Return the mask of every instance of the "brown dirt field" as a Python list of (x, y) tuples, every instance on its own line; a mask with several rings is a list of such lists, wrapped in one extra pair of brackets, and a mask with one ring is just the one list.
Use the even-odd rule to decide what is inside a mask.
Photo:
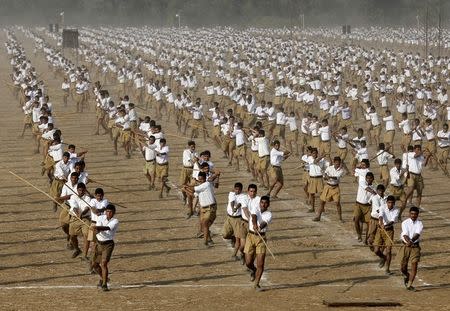
[[(215, 246), (211, 249), (205, 249), (200, 240), (193, 238), (196, 231), (197, 218), (185, 220), (181, 202), (173, 191), (168, 199), (158, 199), (156, 192), (148, 191), (142, 171), (142, 158), (136, 151), (130, 159), (125, 159), (123, 151), (117, 156), (112, 155), (112, 146), (107, 136), (93, 136), (95, 113), (85, 113), (81, 119), (74, 112), (73, 102), (65, 109), (61, 104), (60, 79), (54, 78), (42, 56), (32, 57), (32, 45), (28, 41), (25, 46), (32, 62), (47, 84), (54, 107), (58, 127), (63, 130), (64, 141), (88, 148), (87, 169), (91, 177), (121, 188), (124, 192), (105, 187), (106, 197), (112, 201), (127, 205), (129, 209), (119, 209), (117, 214), (120, 224), (116, 247), (111, 263), (111, 292), (105, 293), (96, 290), (97, 277), (88, 274), (86, 264), (71, 258), (71, 252), (65, 249), (65, 242), (49, 200), (8, 173), (13, 171), (44, 190), (49, 189), (46, 180), (40, 176), (40, 155), (33, 154), (33, 144), (29, 130), (23, 140), (16, 138), (21, 129), (23, 116), (9, 88), (3, 83), (0, 88), (1, 139), (0, 213), (0, 309), (5, 310), (71, 310), (75, 309), (146, 310), (182, 309), (197, 310), (235, 310), (244, 308), (248, 310), (324, 310), (323, 301), (398, 301), (408, 310), (449, 310), (450, 265), (449, 260), (450, 219), (448, 179), (440, 172), (425, 170), (426, 189), (423, 204), (425, 211), (421, 215), (425, 227), (422, 242), (422, 259), (415, 285), (418, 290), (414, 293), (405, 291), (396, 261), (390, 266), (396, 275), (388, 277), (378, 267), (377, 258), (357, 242), (354, 236), (351, 220), (355, 189), (352, 178), (346, 177), (342, 185), (344, 224), (337, 223), (334, 208), (330, 205), (322, 222), (313, 223), (303, 204), (304, 198), (299, 183), (298, 159), (291, 158), (283, 165), (287, 186), (281, 193), (282, 200), (271, 203), (274, 219), (270, 227), (269, 244), (276, 256), (275, 260), (268, 257), (263, 282), (264, 292), (255, 293), (246, 270), (239, 264), (231, 261), (229, 244), (220, 237), (225, 211), (227, 193), (238, 179), (248, 185), (251, 177), (245, 172), (237, 173), (228, 167), (220, 152), (210, 143), (197, 140), (198, 150), (210, 149), (213, 153), (213, 160), (224, 173), (217, 194), (219, 206), (217, 220), (213, 227)], [(171, 150), (170, 180), (177, 183), (182, 151), (187, 139), (168, 137)], [(0, 54), (0, 80), (5, 81), (11, 70), (3, 44)], [(165, 132), (175, 134), (177, 129), (173, 125), (162, 122)], [(18, 33), (21, 43), (25, 42), (24, 36)], [(0, 42), (4, 42), (5, 36), (2, 31)], [(396, 225), (396, 238), (400, 231)], [(89, 185), (90, 190), (97, 185)]]

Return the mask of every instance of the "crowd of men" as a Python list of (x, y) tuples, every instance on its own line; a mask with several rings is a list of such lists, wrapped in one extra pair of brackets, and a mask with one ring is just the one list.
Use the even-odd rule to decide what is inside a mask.
[[(242, 172), (243, 164), (255, 182), (245, 187), (238, 179), (229, 195), (223, 237), (231, 240), (234, 248), (232, 258), (246, 264), (257, 289), (264, 267), (267, 228), (271, 221), (270, 202), (277, 199), (284, 185), (283, 161), (295, 156), (302, 162), (295, 170), (304, 190), (309, 213), (315, 213), (313, 220), (320, 221), (327, 202), (335, 202), (339, 221), (343, 221), (339, 183), (347, 176), (354, 176), (356, 195), (352, 218), (357, 239), (367, 245), (380, 259), (380, 266), (390, 275), (391, 250), (395, 243), (394, 226), (410, 202), (409, 216), (402, 224), (400, 256), (406, 289), (411, 290), (420, 257), (419, 240), (423, 226), (418, 217), (424, 186), (422, 171), (428, 166), (447, 175), (447, 162), (450, 139), (447, 123), (450, 119), (450, 109), (446, 87), (449, 81), (450, 60), (401, 51), (376, 49), (344, 44), (334, 45), (293, 36), (282, 30), (265, 33), (255, 29), (239, 30), (228, 28), (189, 30), (134, 28), (85, 28), (80, 29), (82, 46), (78, 51), (83, 62), (78, 68), (49, 41), (60, 38), (55, 34), (19, 28), (35, 43), (35, 55), (44, 55), (56, 77), (61, 77), (64, 105), (73, 100), (77, 112), (96, 109), (96, 136), (102, 131), (110, 137), (115, 155), (120, 143), (127, 159), (138, 149), (146, 162), (143, 169), (150, 190), (157, 189), (160, 199), (169, 194), (169, 147), (160, 123), (174, 121), (180, 138), (187, 134), (187, 148), (183, 151), (180, 178), (177, 187), (182, 194), (187, 218), (199, 215), (198, 236), (208, 248), (213, 245), (210, 228), (216, 218), (217, 202), (213, 190), (218, 187), (221, 172), (212, 163), (210, 149), (196, 154), (195, 137), (210, 138), (235, 170)], [(14, 90), (25, 113), (24, 131), (30, 127), (35, 138), (37, 151), (43, 148), (43, 172), (51, 180), (51, 197), (88, 208), (104, 200), (101, 188), (91, 199), (84, 186), (90, 181), (84, 169), (83, 152), (76, 153), (73, 146), (64, 154), (61, 136), (51, 115), (53, 105), (45, 94), (45, 84), (37, 81), (37, 75), (10, 33), (8, 52), (12, 56)], [(85, 257), (89, 248), (89, 226), (72, 227), (69, 219), (65, 231), (77, 257), (80, 253), (76, 236), (80, 232), (85, 238)], [(140, 118), (137, 109), (145, 110), (146, 117)], [(91, 85), (93, 76), (103, 78)], [(75, 193), (77, 203), (69, 202)], [(407, 268), (408, 262), (412, 263), (411, 274)]]

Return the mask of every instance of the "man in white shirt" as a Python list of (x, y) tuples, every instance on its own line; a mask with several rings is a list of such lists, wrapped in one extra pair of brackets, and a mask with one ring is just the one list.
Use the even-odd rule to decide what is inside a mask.
[(193, 188), (193, 194), (197, 197), (201, 208), (200, 215), (200, 221), (201, 231), (204, 237), (204, 243), (206, 247), (211, 247), (213, 244), (210, 234), (209, 228), (213, 223), (216, 217), (216, 208), (217, 210), (216, 199), (214, 193), (214, 184), (207, 180), (206, 172), (200, 172), (198, 175), (198, 180), (199, 184)]
[(393, 152), (394, 148), (393, 141), (394, 141), (395, 131), (394, 117), (392, 115), (390, 110), (385, 110), (385, 115), (382, 120), (385, 122), (385, 126), (384, 141), (385, 146), (391, 150)]
[(269, 188), (269, 182), (268, 171), (270, 160), (269, 139), (265, 135), (265, 131), (261, 129), (257, 132), (253, 131), (255, 138), (254, 139), (258, 146), (258, 158), (259, 156), (258, 171), (259, 179), (261, 182), (263, 187), (267, 189)]
[[(68, 152), (64, 152), (62, 159), (57, 163), (55, 165), (53, 176), (54, 177), (51, 184), (49, 192), (52, 197), (55, 198), (59, 197), (61, 195), (61, 191), (64, 185), (67, 181), (70, 173), (70, 163), (69, 161), (70, 155)], [(53, 201), (53, 211), (56, 212), (57, 210), (57, 204)]]
[[(419, 212), (419, 208), (413, 205), (410, 209), (410, 217), (402, 222), (402, 231), (400, 237), (403, 244), (399, 251), (398, 255), (400, 259), (401, 271), (404, 277), (404, 283), (407, 290), (415, 291), (415, 289), (412, 285), (416, 275), (421, 254), (420, 253), (421, 250), (419, 242), (420, 236), (422, 235), (423, 227), (422, 221), (418, 220)], [(408, 272), (408, 263), (411, 262), (411, 273)]]
[[(268, 209), (270, 205), (270, 199), (268, 196), (264, 196), (260, 199), (258, 207), (249, 208), (250, 219), (249, 217), (249, 229), (244, 250), (245, 256), (245, 261), (247, 268), (251, 270), (251, 281), (254, 282), (254, 288), (259, 291), (261, 289), (259, 283), (264, 270), (264, 266), (266, 253), (266, 235), (268, 228), (268, 224), (270, 224), (272, 220), (272, 213)], [(256, 267), (254, 263), (256, 257)]]
[(389, 175), (388, 162), (389, 160), (394, 158), (394, 157), (386, 148), (384, 143), (380, 143), (376, 157), (378, 164), (380, 168), (380, 178), (382, 183), (385, 187), (388, 185), (389, 181)]
[(311, 148), (311, 155), (306, 159), (306, 163), (308, 163), (309, 168), (308, 193), (309, 203), (311, 204), (311, 208), (307, 212), (315, 212), (315, 195), (323, 191), (323, 173), (328, 163), (324, 160), (325, 154), (319, 157), (317, 148)]
[(444, 173), (447, 172), (447, 159), (449, 154), (450, 144), (450, 135), (449, 128), (448, 124), (443, 124), (442, 130), (437, 133), (437, 143), (438, 147), (437, 154), (438, 161), (442, 164), (444, 169)]
[(429, 154), (425, 157), (423, 153), (420, 145), (415, 145), (413, 152), (408, 153), (406, 166), (408, 171), (408, 175), (407, 183), (408, 189), (406, 193), (406, 200), (412, 198), (415, 189), (417, 193), (416, 202), (416, 206), (420, 207), (422, 196), (422, 192), (424, 187), (423, 178), (421, 174), (423, 169), (427, 164), (431, 154)]
[[(183, 151), (182, 161), (183, 167), (181, 170), (180, 175), (180, 184), (181, 186), (188, 185), (190, 184), (193, 171), (194, 164), (197, 160), (199, 156), (198, 155), (195, 151), (196, 147), (196, 145), (194, 141), (190, 140), (187, 144), (187, 148)], [(185, 203), (186, 197), (186, 196), (183, 192), (183, 196)]]
[(339, 186), (340, 180), (347, 172), (342, 162), (341, 158), (337, 156), (333, 160), (333, 165), (326, 168), (324, 174), (324, 179), (326, 183), (320, 196), (320, 206), (313, 221), (320, 221), (322, 213), (324, 212), (326, 202), (335, 202), (339, 219), (343, 223), (342, 212), (340, 200), (340, 188)]
[(406, 113), (402, 113), (402, 120), (399, 124), (399, 128), (403, 131), (403, 136), (401, 140), (401, 148), (404, 152), (410, 144), (411, 142), (412, 136), (410, 120), (408, 120), (408, 117)]
[(231, 239), (234, 250), (232, 257), (232, 259), (237, 261), (244, 256), (242, 251), (239, 258), (237, 255), (237, 253), (241, 247), (241, 242), (242, 238), (245, 242), (245, 236), (242, 236), (242, 223), (241, 219), (242, 215), (241, 207), (243, 203), (246, 198), (246, 194), (242, 193), (243, 187), (242, 183), (238, 182), (234, 184), (233, 191), (229, 192), (228, 198), (227, 209), (227, 217), (224, 223), (222, 235), (224, 239)]
[(406, 206), (406, 196), (404, 188), (407, 170), (402, 168), (402, 160), (398, 158), (394, 160), (394, 167), (389, 171), (390, 177), (390, 182), (387, 188), (387, 192), (394, 197), (397, 202), (401, 202), (400, 206), (399, 219), (401, 219), (402, 213)]
[(163, 191), (166, 190), (166, 195), (168, 195), (171, 189), (167, 184), (169, 169), (168, 170), (169, 164), (169, 148), (166, 144), (166, 138), (161, 138), (159, 144), (155, 149), (156, 157), (155, 156), (156, 161), (155, 178), (159, 180), (161, 184), (161, 188), (157, 190), (160, 190), (159, 198), (163, 198)]
[(108, 291), (107, 280), (108, 282), (108, 267), (114, 248), (114, 238), (118, 228), (119, 222), (114, 216), (116, 212), (115, 206), (111, 204), (108, 204), (105, 210), (105, 214), (98, 217), (94, 231), (97, 241), (93, 257), (92, 258), (92, 264), (93, 268), (101, 278), (98, 285), (104, 291)]
[(391, 252), (394, 242), (393, 243), (394, 235), (394, 225), (398, 220), (399, 213), (399, 209), (395, 205), (395, 198), (392, 196), (388, 196), (386, 200), (386, 205), (384, 208), (380, 208), (378, 220), (378, 228), (376, 232), (374, 243), (374, 252), (380, 259), (379, 268), (385, 268), (385, 274), (388, 275), (394, 274), (390, 270), (390, 265), (392, 256)]
[(86, 189), (86, 185), (83, 183), (78, 183), (77, 188), (76, 195), (74, 192), (71, 196), (71, 208), (69, 213), (72, 215), (72, 219), (69, 224), (69, 229), (70, 241), (75, 250), (71, 257), (74, 258), (81, 254), (81, 251), (78, 245), (78, 234), (83, 236), (84, 243), (87, 243), (87, 239), (88, 231), (90, 227), (90, 211), (89, 204), (90, 198), (87, 194)]
[[(277, 195), (283, 186), (284, 182), (283, 172), (281, 166), (282, 162), (288, 158), (292, 154), (288, 151), (280, 151), (280, 141), (276, 139), (273, 143), (273, 147), (270, 152), (270, 161), (271, 169), (270, 174), (271, 180), (270, 187), (267, 195), (273, 199), (278, 199)], [(273, 196), (271, 196), (272, 191), (274, 191)]]
[(155, 162), (156, 158), (156, 154), (155, 149), (157, 148), (157, 144), (155, 142), (155, 138), (152, 134), (152, 136), (150, 136), (146, 145), (143, 145), (141, 141), (139, 144), (140, 144), (141, 151), (144, 158), (145, 162), (143, 169), (143, 172), (147, 179), (149, 183), (149, 190), (153, 190), (155, 187), (155, 174), (156, 166)]
[(372, 172), (367, 172), (365, 178), (359, 181), (359, 182), (356, 200), (353, 216), (355, 231), (357, 235), (358, 241), (362, 242), (362, 233), (363, 229), (360, 224), (366, 224), (365, 237), (365, 244), (368, 245), (368, 225), (370, 221), (370, 215), (371, 207), (370, 200), (376, 193), (373, 183), (374, 179), (374, 176)]
[(236, 161), (236, 171), (239, 171), (240, 165), (240, 160), (242, 157), (245, 161), (247, 166), (247, 171), (250, 171), (250, 164), (246, 155), (247, 147), (245, 141), (245, 134), (243, 130), (243, 122), (238, 122), (233, 131), (231, 135), (235, 140), (235, 148), (232, 153), (233, 153), (231, 157), (230, 156), (231, 162), (230, 160), (229, 164), (232, 165), (233, 159), (234, 157)]

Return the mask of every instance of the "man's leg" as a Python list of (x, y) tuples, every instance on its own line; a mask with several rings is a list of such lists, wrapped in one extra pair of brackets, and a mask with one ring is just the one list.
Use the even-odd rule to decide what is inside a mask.
[(257, 267), (256, 265), (255, 282), (255, 287), (257, 288), (259, 287), (259, 283), (264, 270), (265, 257), (265, 253), (261, 253), (263, 254), (257, 254), (256, 257)]

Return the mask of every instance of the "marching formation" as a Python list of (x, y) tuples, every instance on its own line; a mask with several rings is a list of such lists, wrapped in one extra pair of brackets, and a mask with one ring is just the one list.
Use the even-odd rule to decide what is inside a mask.
[[(239, 173), (224, 205), (227, 215), (224, 221), (223, 238), (230, 240), (233, 246), (232, 259), (246, 265), (257, 290), (264, 270), (268, 229), (272, 220), (271, 203), (283, 199), (283, 161), (296, 161), (295, 175), (304, 192), (305, 203), (315, 222), (321, 221), (327, 203), (335, 202), (338, 221), (343, 222), (342, 209), (352, 209), (355, 237), (381, 259), (379, 265), (389, 276), (393, 248), (398, 240), (402, 241), (398, 253), (406, 289), (412, 290), (420, 255), (420, 238), (424, 226), (418, 218), (424, 189), (423, 171), (428, 168), (448, 175), (447, 165), (450, 137), (448, 126), (450, 111), (446, 87), (449, 81), (450, 59), (423, 57), (409, 52), (376, 49), (342, 44), (338, 46), (286, 35), (282, 30), (265, 35), (254, 29), (244, 30), (221, 28), (209, 30), (130, 28), (125, 29), (106, 27), (97, 29), (84, 27), (80, 31), (82, 45), (78, 54), (83, 64), (77, 67), (56, 48), (59, 35), (41, 30), (18, 29), (35, 42), (35, 54), (44, 56), (55, 76), (60, 79), (64, 107), (73, 105), (76, 113), (96, 113), (95, 135), (105, 134), (111, 139), (112, 152), (117, 156), (122, 147), (126, 158), (141, 154), (144, 160), (143, 172), (149, 189), (158, 191), (160, 199), (168, 196), (174, 186), (182, 198), (185, 217), (199, 216), (198, 236), (208, 249), (214, 245), (210, 229), (216, 218), (218, 203), (214, 194), (222, 173), (233, 169)], [(13, 34), (9, 30), (6, 47), (11, 59), (13, 89), (25, 114), (22, 136), (29, 127), (36, 142), (36, 153), (43, 153), (42, 174), (48, 177), (55, 210), (61, 205), (60, 223), (75, 257), (87, 258), (91, 243), (95, 245), (90, 267), (102, 276), (100, 287), (107, 291), (107, 266), (114, 246), (113, 242), (118, 223), (114, 217), (115, 206), (106, 200), (103, 188), (97, 188), (92, 196), (85, 186), (94, 182), (85, 171), (87, 151), (75, 151), (75, 146), (65, 144), (52, 114), (54, 108), (41, 81)], [(168, 135), (186, 140), (188, 144), (183, 152), (178, 186), (169, 180), (169, 154)], [(195, 140), (201, 137), (205, 141), (212, 141), (228, 164), (228, 168), (219, 169), (213, 164), (211, 150), (196, 151)], [(347, 205), (341, 202), (340, 183), (346, 179), (354, 183), (355, 202)], [(162, 122), (176, 124), (177, 134), (163, 133)], [(254, 181), (245, 187), (238, 176), (250, 173)], [(394, 236), (394, 225), (403, 218), (400, 231)], [(84, 236), (83, 253), (78, 246), (78, 235)], [(226, 46), (222, 40), (232, 38)], [(96, 83), (91, 83), (94, 77), (100, 77)]]

